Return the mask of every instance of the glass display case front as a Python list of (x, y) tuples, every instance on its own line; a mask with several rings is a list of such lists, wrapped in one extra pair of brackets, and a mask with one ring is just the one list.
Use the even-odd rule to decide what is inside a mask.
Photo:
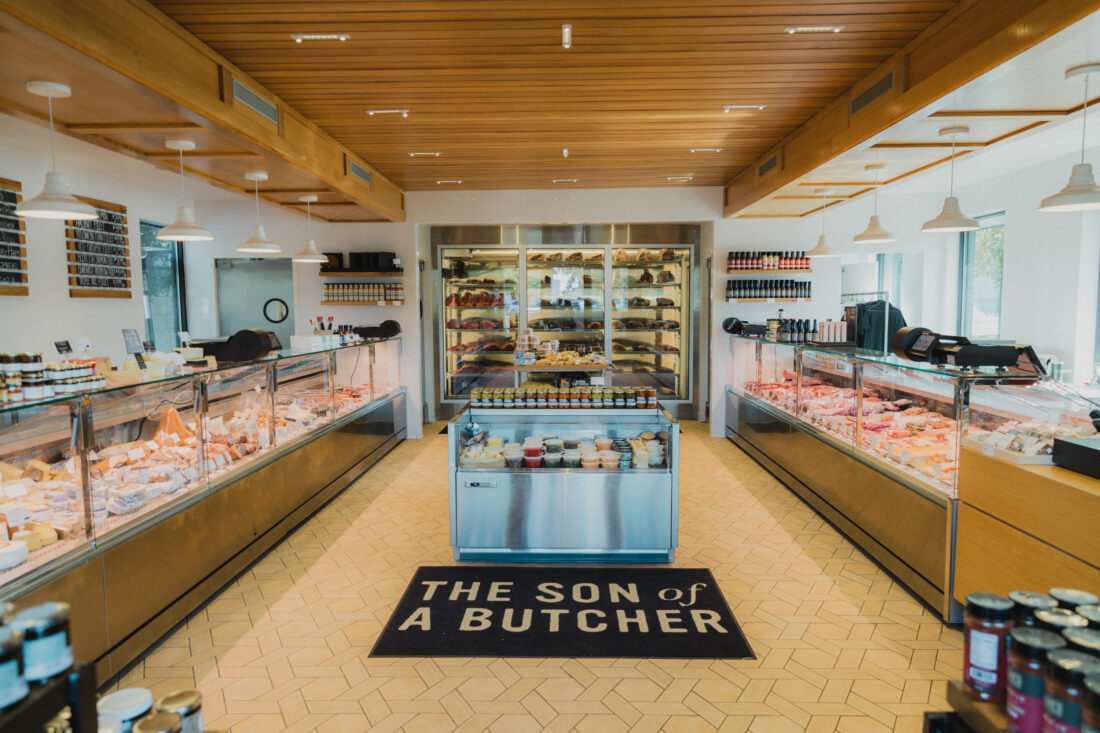
[(506, 387), (514, 384), (513, 357), (519, 321), (519, 249), (469, 248), (447, 247), (440, 252), (441, 263), (443, 306), (443, 391), (445, 399), (468, 398), (473, 387)]
[(274, 447), (276, 427), (270, 369), (268, 364), (252, 364), (244, 366), (220, 370), (203, 376), (207, 403), (202, 436), (203, 454), (208, 477), (212, 481), (220, 479), (233, 470), (255, 460)]
[(277, 383), (274, 397), (276, 445), (281, 445), (294, 438), (307, 433), (332, 419), (334, 411), (333, 407), (332, 376), (329, 366), (329, 353), (319, 353), (281, 359), (276, 369)]
[(574, 249), (526, 247), (526, 295), (527, 301), (526, 324), (542, 343), (549, 343), (551, 350), (575, 351), (581, 354), (603, 354), (606, 328), (605, 305), (604, 249)]
[(68, 399), (40, 406), (24, 407), (6, 405), (0, 408), (0, 576), (0, 587), (87, 545), (89, 541), (86, 500), (79, 447), (80, 419), (76, 400)]
[(799, 359), (801, 375), (800, 390), (798, 397), (798, 413), (802, 418), (835, 436), (848, 441), (852, 440), (856, 433), (857, 396), (853, 361), (829, 353), (804, 351)]
[(691, 247), (632, 247), (612, 249), (612, 279), (610, 291), (612, 302), (612, 362), (616, 368), (618, 383), (630, 386), (656, 387), (660, 396), (667, 399), (688, 399), (689, 352), (692, 344), (690, 331), (691, 277)]
[[(403, 344), (402, 339), (397, 338), (373, 344), (370, 389), (370, 399), (380, 399), (392, 394), (401, 388), (401, 363)], [(361, 386), (366, 383), (353, 381), (354, 385)]]

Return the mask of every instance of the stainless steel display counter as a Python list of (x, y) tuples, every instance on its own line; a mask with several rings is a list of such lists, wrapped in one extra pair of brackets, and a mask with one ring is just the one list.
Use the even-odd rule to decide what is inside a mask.
[[(668, 562), (673, 559), (678, 535), (678, 484), (679, 430), (677, 422), (662, 409), (517, 409), (465, 408), (447, 426), (450, 472), (450, 530), (455, 560), (517, 562)], [(635, 438), (646, 432), (667, 434), (664, 464), (660, 467), (613, 470), (557, 467), (505, 468), (503, 456), (498, 457), (491, 446), (483, 450), (466, 446), (479, 435), (518, 444), (531, 435), (592, 440), (599, 437)]]

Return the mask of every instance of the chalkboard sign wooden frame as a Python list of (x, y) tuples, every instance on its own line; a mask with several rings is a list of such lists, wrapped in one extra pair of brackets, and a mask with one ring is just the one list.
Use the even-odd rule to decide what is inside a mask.
[(71, 298), (131, 298), (131, 263), (129, 249), (129, 233), (125, 206), (76, 195), (77, 199), (94, 207), (99, 219), (83, 221), (66, 220), (66, 236), (69, 294)]
[(25, 296), (29, 295), (25, 221), (15, 215), (14, 208), (23, 200), (21, 183), (0, 177), (0, 296), (4, 295)]

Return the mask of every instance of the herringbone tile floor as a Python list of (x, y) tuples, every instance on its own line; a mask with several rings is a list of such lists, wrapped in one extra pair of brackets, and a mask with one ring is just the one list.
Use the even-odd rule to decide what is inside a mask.
[(508, 658), (371, 659), (368, 652), (417, 566), (453, 562), (448, 539), (446, 438), (427, 426), (425, 439), (405, 442), (152, 651), (119, 681), (118, 686), (148, 686), (158, 695), (183, 686), (201, 689), (207, 727), (246, 731), (582, 731), (751, 731), (758, 733), (809, 731), (920, 731), (924, 710), (945, 709), (945, 681), (960, 676), (961, 634), (946, 627), (798, 499), (727, 441), (709, 438), (702, 424), (683, 424), (679, 546), (676, 565), (711, 568), (759, 658), (754, 661)]

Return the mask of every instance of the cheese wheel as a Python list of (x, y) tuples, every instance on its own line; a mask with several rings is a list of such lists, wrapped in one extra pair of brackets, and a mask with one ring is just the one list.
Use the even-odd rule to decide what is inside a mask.
[(27, 543), (20, 541), (0, 541), (0, 570), (5, 570), (18, 566), (27, 560), (29, 551)]

